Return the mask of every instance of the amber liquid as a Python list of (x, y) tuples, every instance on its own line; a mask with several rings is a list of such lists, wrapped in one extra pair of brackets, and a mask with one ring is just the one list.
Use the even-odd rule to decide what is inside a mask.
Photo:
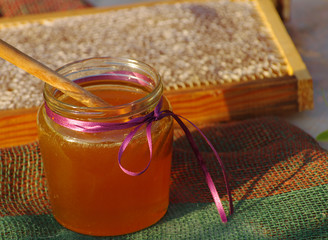
[[(132, 130), (128, 129), (118, 132), (110, 132), (98, 134), (78, 133), (70, 134), (70, 131), (52, 122), (44, 113), (44, 108), (40, 108), (38, 117), (39, 133), (39, 141), (47, 179), (53, 214), (59, 223), (67, 228), (80, 233), (99, 236), (119, 235), (134, 232), (147, 227), (158, 221), (166, 212), (168, 207), (170, 174), (172, 151), (172, 122), (171, 118), (165, 118), (155, 123), (152, 128), (153, 154), (150, 166), (146, 172), (139, 176), (129, 176), (121, 170), (118, 164), (118, 152), (123, 137)], [(149, 151), (145, 131), (140, 131), (129, 144), (122, 157), (122, 166), (131, 171), (142, 171), (149, 161)], [(105, 91), (94, 92), (114, 106), (140, 98), (143, 93), (133, 93), (126, 91)]]

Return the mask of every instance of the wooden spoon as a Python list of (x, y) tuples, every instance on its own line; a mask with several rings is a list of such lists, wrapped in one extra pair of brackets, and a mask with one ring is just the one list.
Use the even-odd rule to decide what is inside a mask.
[(72, 81), (59, 74), (53, 70), (22, 52), (11, 45), (0, 39), (0, 57), (4, 59), (38, 78), (61, 91), (71, 97), (89, 107), (105, 107), (110, 105), (100, 98), (92, 94), (91, 93)]

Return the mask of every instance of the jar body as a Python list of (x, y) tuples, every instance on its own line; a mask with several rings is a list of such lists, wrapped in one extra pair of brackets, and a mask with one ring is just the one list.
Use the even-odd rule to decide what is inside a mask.
[[(118, 163), (118, 152), (123, 141), (133, 128), (92, 133), (74, 131), (54, 122), (48, 115), (43, 104), (39, 110), (38, 116), (39, 142), (47, 179), (50, 199), (54, 216), (58, 222), (67, 228), (80, 233), (99, 236), (106, 236), (119, 235), (134, 232), (147, 227), (158, 221), (166, 213), (169, 201), (169, 187), (172, 152), (172, 140), (173, 136), (172, 119), (167, 117), (152, 123), (152, 154), (150, 166), (144, 173), (138, 176), (131, 176), (122, 171)], [(122, 157), (122, 166), (131, 171), (138, 172), (143, 170), (147, 165), (150, 158), (150, 152), (145, 129), (143, 126), (135, 135), (124, 151)], [(106, 87), (106, 81), (103, 81), (101, 87), (101, 95), (119, 98), (125, 103), (134, 89), (112, 91), (110, 84)], [(127, 111), (123, 111), (125, 116), (119, 119), (111, 116), (109, 121), (120, 122), (133, 118), (132, 114), (126, 114)], [(151, 107), (147, 110), (144, 109), (133, 115), (139, 116), (152, 111)], [(164, 103), (162, 109), (170, 109), (170, 105), (164, 97)], [(77, 115), (74, 112), (76, 118), (85, 120), (86, 116)], [(101, 122), (107, 122), (106, 117), (102, 117)], [(64, 111), (62, 115), (73, 115)], [(129, 101), (124, 105), (129, 106)], [(92, 72), (93, 76), (98, 73)]]

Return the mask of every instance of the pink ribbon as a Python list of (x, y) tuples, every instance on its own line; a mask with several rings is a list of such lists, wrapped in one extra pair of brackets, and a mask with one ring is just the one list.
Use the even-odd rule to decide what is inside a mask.
[[(152, 149), (151, 127), (153, 122), (161, 120), (163, 118), (171, 116), (180, 126), (185, 133), (189, 143), (197, 159), (198, 163), (204, 174), (206, 182), (208, 186), (220, 216), (223, 223), (227, 222), (227, 218), (221, 201), (218, 192), (207, 168), (204, 159), (187, 126), (183, 123), (182, 119), (191, 124), (201, 135), (205, 140), (213, 152), (222, 170), (224, 180), (227, 194), (229, 199), (229, 204), (230, 214), (233, 214), (233, 202), (230, 188), (225, 168), (222, 161), (214, 147), (209, 140), (197, 126), (187, 119), (168, 110), (161, 111), (162, 105), (162, 100), (160, 100), (158, 104), (152, 112), (144, 116), (134, 118), (127, 122), (119, 123), (97, 122), (90, 122), (67, 118), (57, 114), (54, 112), (45, 104), (45, 109), (47, 114), (53, 121), (62, 126), (73, 130), (82, 132), (93, 133), (133, 128), (131, 131), (123, 141), (118, 152), (118, 163), (120, 168), (127, 174), (132, 176), (136, 176), (140, 175), (146, 171), (150, 165), (152, 158)], [(134, 172), (127, 169), (122, 166), (121, 161), (122, 156), (126, 148), (134, 136), (144, 124), (146, 127), (146, 133), (150, 154), (149, 162), (143, 170), (139, 172)]]

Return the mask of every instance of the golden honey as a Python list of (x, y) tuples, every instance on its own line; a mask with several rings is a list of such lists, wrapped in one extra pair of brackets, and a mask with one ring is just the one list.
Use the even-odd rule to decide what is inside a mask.
[[(143, 174), (136, 176), (131, 176), (122, 171), (118, 163), (118, 151), (123, 141), (133, 128), (92, 133), (75, 131), (52, 121), (47, 114), (43, 104), (38, 113), (39, 141), (46, 175), (53, 214), (57, 221), (67, 228), (80, 233), (99, 236), (108, 236), (125, 234), (137, 231), (156, 223), (166, 213), (169, 202), (169, 192), (173, 129), (171, 117), (167, 117), (153, 123), (151, 128), (152, 142), (152, 157), (149, 167)], [(150, 71), (147, 66), (139, 62), (133, 62), (136, 66), (131, 70), (127, 71), (127, 64), (130, 60), (116, 59), (122, 66), (125, 76), (131, 71), (146, 75), (153, 81), (149, 86), (138, 87), (136, 83), (130, 84), (120, 80), (108, 82), (107, 78), (85, 84), (85, 88), (107, 101), (112, 106), (105, 109), (89, 108), (82, 106), (49, 86), (45, 87), (45, 101), (51, 110), (64, 117), (86, 121), (120, 123), (147, 114), (153, 110), (161, 96), (162, 91), (156, 87), (162, 83), (156, 77), (149, 75)], [(121, 164), (124, 168), (134, 172), (140, 172), (146, 167), (150, 159), (150, 151), (147, 140), (145, 126), (142, 126), (140, 130), (136, 133), (122, 155)], [(90, 65), (88, 61), (92, 61), (92, 75), (121, 70), (116, 67), (112, 69), (110, 64), (104, 63), (104, 59), (88, 59), (84, 65)], [(171, 109), (169, 104), (165, 97), (162, 109)], [(67, 70), (71, 71), (73, 65), (69, 65), (58, 71)], [(95, 65), (105, 68), (101, 73)], [(88, 75), (88, 71), (83, 70), (84, 77)], [(143, 72), (146, 67), (148, 72)], [(74, 73), (71, 78), (75, 79)]]

